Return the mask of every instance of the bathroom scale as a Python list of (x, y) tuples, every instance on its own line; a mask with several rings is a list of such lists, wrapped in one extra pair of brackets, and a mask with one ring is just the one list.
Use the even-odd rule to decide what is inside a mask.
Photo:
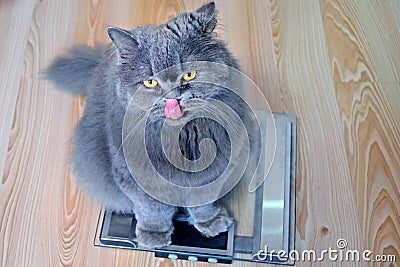
[[(232, 263), (232, 261), (242, 261), (288, 265), (293, 265), (294, 261), (288, 256), (290, 251), (294, 250), (295, 216), (295, 187), (296, 165), (296, 116), (291, 114), (272, 113), (268, 114), (264, 111), (256, 112), (262, 131), (263, 145), (260, 166), (266, 174), (265, 180), (262, 179), (260, 184), (255, 191), (249, 193), (249, 184), (252, 177), (243, 177), (235, 187), (220, 200), (235, 220), (234, 224), (225, 232), (221, 233), (217, 236), (209, 238), (203, 236), (193, 226), (189, 224), (187, 215), (182, 208), (173, 218), (174, 229), (171, 245), (162, 248), (152, 249), (140, 247), (136, 241), (135, 231), (136, 223), (134, 215), (122, 215), (103, 210), (100, 213), (95, 239), (95, 246), (147, 251), (155, 256), (177, 260), (201, 261), (213, 263)], [(275, 135), (275, 140), (271, 140), (270, 136)]]

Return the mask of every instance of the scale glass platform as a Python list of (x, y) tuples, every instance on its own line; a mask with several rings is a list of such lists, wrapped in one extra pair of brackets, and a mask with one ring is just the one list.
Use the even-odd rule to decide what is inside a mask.
[[(269, 157), (273, 157), (272, 165), (265, 180), (255, 192), (249, 193), (248, 188), (250, 177), (243, 177), (233, 190), (226, 195), (221, 200), (231, 216), (235, 218), (235, 223), (228, 231), (210, 239), (201, 235), (193, 226), (188, 224), (187, 218), (184, 212), (176, 214), (174, 218), (174, 231), (171, 245), (158, 249), (150, 249), (138, 246), (135, 234), (136, 221), (133, 215), (125, 216), (102, 210), (99, 217), (95, 240), (95, 245), (105, 247), (120, 248), (152, 252), (157, 257), (169, 258), (173, 260), (180, 259), (192, 261), (203, 261), (213, 263), (230, 263), (234, 261), (243, 261), (293, 265), (294, 263), (287, 255), (294, 248), (295, 214), (295, 191), (294, 193), (296, 162), (296, 115), (273, 113), (273, 118), (262, 113), (257, 114), (263, 134), (264, 146), (262, 158), (266, 163)], [(276, 128), (276, 149), (275, 154), (269, 153), (274, 146), (268, 138)]]

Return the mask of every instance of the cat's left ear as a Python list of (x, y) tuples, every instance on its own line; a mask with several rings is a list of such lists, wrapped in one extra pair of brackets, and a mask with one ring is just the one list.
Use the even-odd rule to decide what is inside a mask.
[(107, 29), (107, 33), (109, 37), (113, 42), (116, 47), (121, 58), (126, 58), (131, 57), (135, 55), (138, 48), (138, 44), (137, 42), (131, 34), (130, 32), (125, 30), (114, 27), (108, 27)]
[(211, 33), (215, 28), (217, 23), (216, 14), (215, 4), (214, 2), (210, 2), (210, 3), (204, 5), (195, 11), (195, 12), (198, 17), (199, 22), (202, 27), (203, 32)]

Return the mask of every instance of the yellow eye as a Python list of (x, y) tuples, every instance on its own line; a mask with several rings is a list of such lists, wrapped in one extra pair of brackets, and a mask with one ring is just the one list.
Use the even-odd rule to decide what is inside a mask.
[(153, 88), (157, 86), (158, 84), (159, 83), (155, 80), (144, 80), (143, 83), (147, 88)]
[(191, 72), (184, 74), (183, 77), (184, 80), (187, 81), (193, 80), (196, 76), (196, 71), (191, 71)]

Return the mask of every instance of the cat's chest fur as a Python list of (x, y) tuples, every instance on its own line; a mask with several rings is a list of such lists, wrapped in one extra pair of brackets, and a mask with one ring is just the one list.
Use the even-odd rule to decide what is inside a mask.
[[(225, 129), (215, 121), (204, 118), (195, 119), (184, 125), (178, 135), (179, 148), (173, 148), (172, 154), (173, 160), (178, 160), (182, 158), (192, 161), (196, 161), (201, 157), (200, 144), (202, 141), (207, 139), (212, 141), (217, 149), (212, 162), (208, 167), (201, 171), (191, 172), (183, 170), (171, 163), (167, 156), (166, 150), (170, 151), (168, 145), (169, 143), (167, 139), (162, 146), (162, 140), (161, 142), (162, 122), (146, 125), (145, 135), (146, 151), (137, 151), (137, 153), (142, 153), (149, 159), (156, 170), (160, 174), (167, 180), (173, 183), (183, 186), (200, 186), (211, 182), (221, 175), (225, 169), (229, 161), (230, 151), (230, 146), (229, 137)], [(117, 109), (107, 115), (109, 116), (106, 129), (109, 143), (110, 143), (110, 156), (115, 159), (119, 159), (115, 164), (125, 164), (126, 159), (121, 148), (121, 133), (123, 118), (120, 113), (123, 109)], [(133, 177), (138, 170), (130, 169), (131, 174)], [(201, 145), (207, 146), (207, 143)]]

